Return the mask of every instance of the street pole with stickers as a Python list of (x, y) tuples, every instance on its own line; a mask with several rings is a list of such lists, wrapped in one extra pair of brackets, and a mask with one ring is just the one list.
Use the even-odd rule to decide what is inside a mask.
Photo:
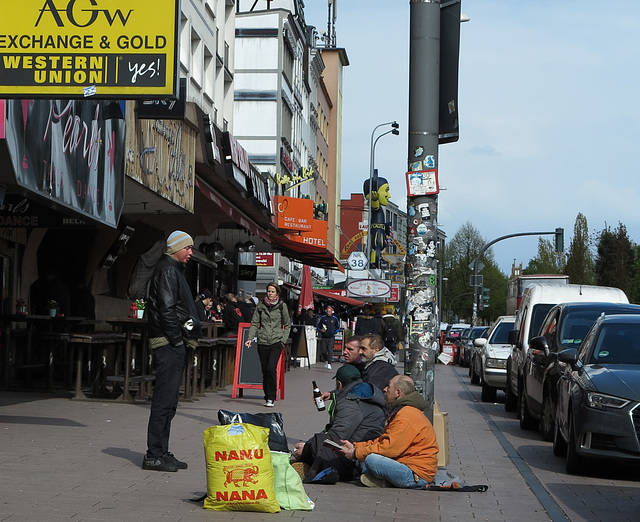
[[(405, 268), (407, 315), (409, 319), (409, 341), (405, 358), (405, 373), (412, 378), (427, 404), (425, 414), (433, 423), (435, 366), (440, 330), (438, 294), (438, 249), (444, 239), (437, 222), (439, 185), (438, 174), (438, 144), (457, 141), (457, 75), (459, 40), (460, 1), (442, 3), (431, 0), (410, 0), (409, 110), (408, 127), (408, 170), (406, 174), (408, 227), (407, 259)], [(450, 96), (449, 86), (441, 81), (451, 75), (444, 65), (455, 69), (455, 94)], [(451, 50), (451, 42), (455, 43), (451, 59), (443, 58), (443, 49)], [(451, 135), (443, 134), (442, 129), (451, 121)]]

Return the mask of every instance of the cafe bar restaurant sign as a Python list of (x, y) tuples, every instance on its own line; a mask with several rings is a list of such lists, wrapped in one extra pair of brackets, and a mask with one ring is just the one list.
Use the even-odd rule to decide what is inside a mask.
[(178, 0), (16, 0), (2, 2), (2, 14), (0, 18), (0, 96), (7, 98), (12, 97), (80, 98), (94, 96), (101, 98), (163, 98), (175, 96), (177, 87), (177, 52), (180, 9)]
[(274, 218), (276, 227), (281, 230), (294, 230), (298, 231), (311, 232), (313, 228), (313, 201), (310, 199), (287, 197), (288, 196), (273, 196), (274, 211)]

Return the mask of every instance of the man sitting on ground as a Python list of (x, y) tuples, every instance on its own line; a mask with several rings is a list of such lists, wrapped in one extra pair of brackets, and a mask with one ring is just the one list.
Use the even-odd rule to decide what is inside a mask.
[(397, 361), (395, 357), (384, 345), (382, 338), (378, 335), (373, 334), (369, 334), (362, 337), (360, 348), (360, 354), (365, 363), (362, 373), (362, 377), (363, 381), (372, 383), (383, 391), (391, 379), (399, 374), (395, 368)]
[(321, 445), (325, 439), (330, 439), (337, 443), (343, 439), (362, 441), (377, 437), (383, 432), (385, 423), (385, 414), (383, 410), (385, 399), (381, 391), (370, 384), (363, 382), (356, 367), (347, 363), (339, 368), (335, 376), (337, 389), (332, 394), (332, 399), (328, 408), (329, 422), (323, 431), (310, 438), (306, 443), (300, 442), (296, 444), (293, 456), (296, 460), (312, 465), (306, 477), (313, 479), (320, 471), (330, 467), (336, 468), (340, 479), (348, 481), (353, 479), (355, 464), (352, 459), (347, 459), (336, 454), (333, 450)]
[(361, 374), (364, 370), (365, 362), (362, 358), (360, 351), (362, 336), (357, 335), (348, 338), (345, 340), (343, 348), (343, 358), (345, 363), (355, 366)]
[(378, 438), (363, 442), (340, 440), (344, 448), (335, 452), (349, 459), (358, 459), (362, 472), (360, 479), (363, 484), (369, 487), (425, 488), (433, 479), (437, 470), (438, 447), (434, 428), (423, 412), (426, 404), (420, 393), (416, 391), (414, 383), (409, 376), (399, 375), (391, 379), (385, 390), (385, 400), (392, 408), (383, 434)]

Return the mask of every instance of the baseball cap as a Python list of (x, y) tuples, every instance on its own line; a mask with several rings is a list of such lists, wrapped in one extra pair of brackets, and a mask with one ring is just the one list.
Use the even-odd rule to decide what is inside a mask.
[(352, 364), (345, 364), (338, 369), (334, 378), (344, 384), (348, 383), (355, 379), (360, 379), (361, 377), (360, 371)]

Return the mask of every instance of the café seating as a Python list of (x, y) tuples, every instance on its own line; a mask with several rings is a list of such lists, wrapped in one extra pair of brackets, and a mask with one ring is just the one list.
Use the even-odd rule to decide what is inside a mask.
[[(87, 360), (91, 360), (92, 347), (98, 346), (102, 349), (112, 347), (119, 343), (124, 343), (126, 338), (125, 333), (111, 332), (91, 332), (89, 333), (73, 333), (69, 335), (68, 343), (75, 351), (76, 373), (73, 399), (85, 399), (87, 398), (82, 389), (82, 384), (84, 352), (86, 348), (90, 356)], [(94, 394), (99, 394), (104, 388), (106, 381), (106, 376), (100, 377), (104, 370), (105, 362), (100, 361), (102, 368), (93, 378), (93, 388)], [(90, 377), (94, 372), (88, 365), (87, 373)]]

